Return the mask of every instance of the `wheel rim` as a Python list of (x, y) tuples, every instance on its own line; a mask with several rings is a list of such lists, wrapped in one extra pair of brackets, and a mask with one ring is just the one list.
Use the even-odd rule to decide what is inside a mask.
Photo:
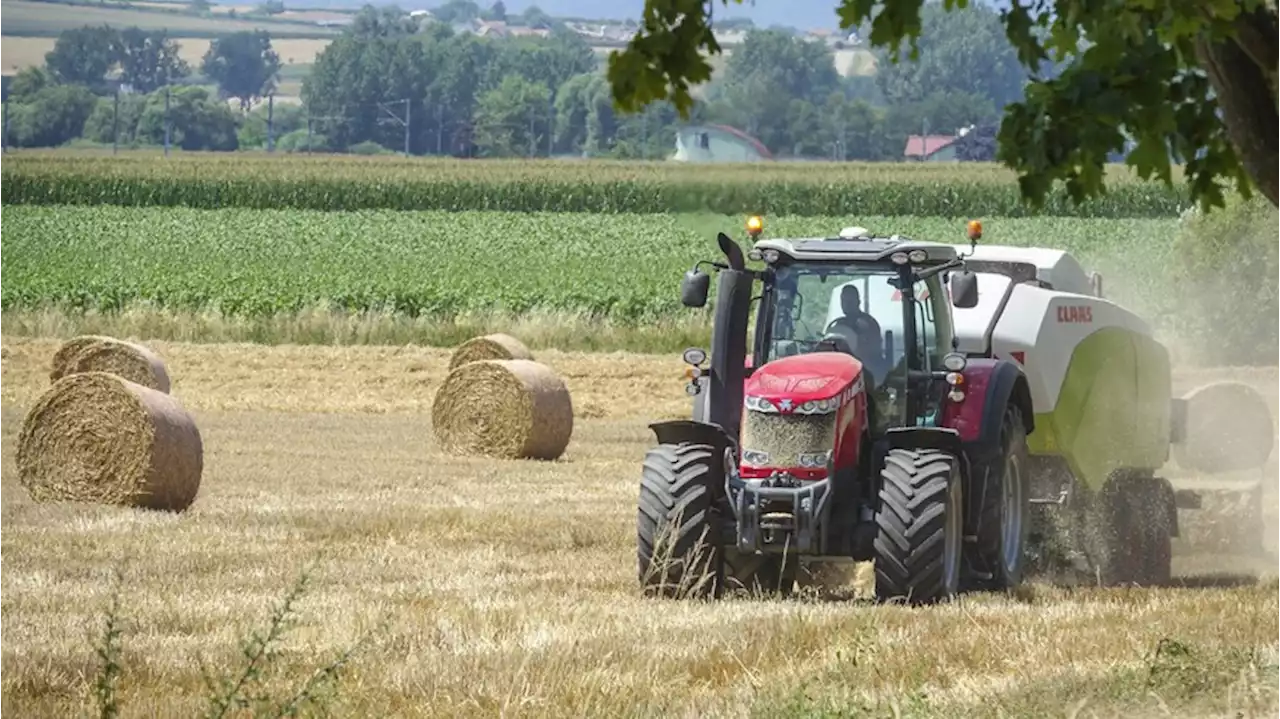
[(1023, 505), (1023, 487), (1022, 466), (1019, 458), (1011, 452), (1006, 459), (1004, 475), (1001, 485), (1002, 503), (1002, 540), (1001, 553), (1004, 571), (1009, 575), (1017, 566), (1022, 553)]
[(959, 584), (959, 573), (962, 537), (962, 531), (961, 514), (963, 510), (960, 483), (957, 477), (953, 473), (948, 490), (948, 504), (946, 518), (945, 540), (943, 566), (945, 590), (947, 594), (954, 594)]

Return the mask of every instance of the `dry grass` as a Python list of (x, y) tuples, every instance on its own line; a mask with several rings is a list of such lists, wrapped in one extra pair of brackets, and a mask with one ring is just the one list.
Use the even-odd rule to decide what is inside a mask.
[[(1268, 570), (1262, 582), (1155, 590), (1072, 590), (1035, 585), (1013, 598), (980, 596), (930, 610), (869, 606), (858, 591), (791, 601), (730, 600), (714, 605), (640, 600), (635, 582), (634, 508), (639, 462), (650, 441), (644, 422), (688, 409), (677, 358), (538, 353), (569, 381), (574, 398), (597, 408), (556, 463), (446, 457), (435, 446), (428, 417), (432, 392), (443, 378), (449, 351), (412, 348), (277, 348), (153, 343), (181, 379), (173, 394), (194, 411), (205, 439), (206, 469), (200, 498), (183, 517), (104, 507), (34, 505), (16, 483), (12, 455), (21, 414), (48, 381), (45, 367), (57, 341), (15, 341), (3, 340), (3, 578), (3, 709), (25, 717), (69, 717), (91, 706), (97, 663), (92, 644), (111, 601), (112, 566), (124, 561), (116, 693), (124, 717), (193, 715), (205, 705), (200, 660), (221, 671), (243, 664), (237, 641), (263, 620), (309, 562), (317, 561), (312, 587), (298, 604), (300, 621), (262, 681), (278, 694), (291, 690), (387, 616), (390, 622), (352, 662), (331, 708), (338, 716), (847, 716), (863, 710), (875, 716), (1081, 716), (1275, 716), (1279, 600), (1273, 560), (1233, 559), (1241, 568)], [(1228, 567), (1223, 557), (1196, 557), (1181, 548), (1176, 570)]]

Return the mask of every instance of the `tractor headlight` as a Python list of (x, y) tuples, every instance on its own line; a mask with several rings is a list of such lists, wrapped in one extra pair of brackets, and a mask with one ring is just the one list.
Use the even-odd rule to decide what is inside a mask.
[(908, 263), (909, 257), (907, 253), (903, 252), (895, 252), (890, 257), (891, 262), (897, 265), (903, 265)]
[(838, 406), (838, 402), (834, 397), (821, 400), (812, 400), (802, 403), (795, 411), (801, 414), (825, 414), (834, 411)]
[(777, 408), (768, 400), (762, 397), (754, 396), (746, 396), (744, 403), (747, 409), (762, 412), (776, 412)]
[(807, 453), (800, 453), (797, 457), (798, 463), (802, 468), (813, 469), (818, 469), (826, 467), (833, 453), (829, 450), (825, 452)]
[(952, 372), (961, 372), (967, 365), (967, 359), (963, 354), (957, 353), (949, 353), (942, 358), (942, 364), (945, 369)]
[(964, 392), (959, 389), (954, 389), (948, 394), (948, 398), (952, 401), (958, 403), (964, 400), (966, 396)]
[(928, 259), (928, 255), (926, 251), (922, 249), (917, 249), (909, 252), (909, 260), (913, 263), (920, 263), (924, 262)]
[(762, 257), (765, 262), (769, 264), (774, 264), (780, 259), (780, 253), (775, 249), (770, 248), (763, 250)]
[(745, 465), (756, 467), (762, 467), (768, 464), (770, 457), (769, 453), (755, 450), (744, 449), (742, 453), (742, 460)]
[(685, 350), (682, 355), (682, 358), (685, 363), (695, 366), (701, 365), (707, 358), (706, 352), (699, 348), (693, 347)]

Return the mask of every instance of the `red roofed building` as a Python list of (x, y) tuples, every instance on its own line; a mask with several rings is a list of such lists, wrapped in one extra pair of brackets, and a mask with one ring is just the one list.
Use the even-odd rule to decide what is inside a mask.
[(678, 130), (676, 138), (676, 151), (671, 159), (676, 161), (691, 162), (754, 162), (772, 160), (773, 156), (766, 146), (754, 137), (742, 131), (727, 125), (709, 124), (687, 126)]
[(925, 161), (952, 161), (956, 160), (954, 144), (959, 137), (954, 135), (912, 135), (907, 138), (904, 154), (904, 158)]

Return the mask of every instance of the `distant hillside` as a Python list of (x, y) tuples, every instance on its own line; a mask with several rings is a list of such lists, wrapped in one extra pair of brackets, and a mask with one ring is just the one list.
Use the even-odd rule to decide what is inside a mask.
[[(728, 6), (721, 5), (721, 0), (713, 0), (715, 17), (722, 18), (738, 17), (751, 19), (757, 26), (764, 27), (775, 25), (805, 30), (826, 28), (838, 29), (839, 22), (836, 10), (839, 0), (746, 0), (742, 5), (731, 1)], [(534, 5), (553, 17), (615, 20), (640, 19), (645, 0), (503, 0), (508, 13), (519, 13)], [(304, 4), (308, 7), (359, 8), (369, 0), (296, 0), (292, 3), (286, 0), (286, 5)], [(402, 0), (395, 3), (405, 10), (429, 9), (443, 4), (444, 0)], [(996, 7), (1007, 7), (1010, 0), (974, 0), (974, 4), (984, 4)], [(475, 0), (482, 8), (490, 4), (492, 0)], [(392, 4), (375, 0), (374, 5)], [(222, 0), (231, 4), (237, 0)]]

